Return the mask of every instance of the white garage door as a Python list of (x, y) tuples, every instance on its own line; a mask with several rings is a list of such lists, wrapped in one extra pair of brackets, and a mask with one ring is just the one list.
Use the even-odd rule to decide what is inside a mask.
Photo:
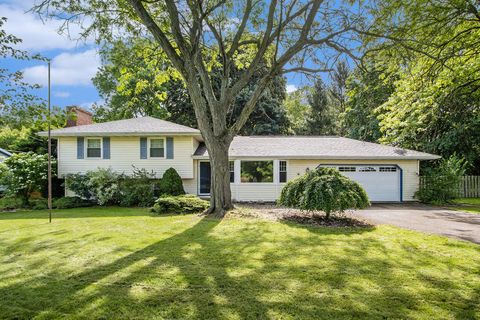
[(338, 169), (341, 173), (355, 181), (357, 181), (366, 191), (369, 197), (370, 201), (377, 202), (385, 201), (386, 202), (397, 202), (401, 201), (400, 178), (401, 173), (399, 168), (395, 166), (383, 165), (338, 165), (336, 166), (330, 165), (324, 167), (333, 167)]

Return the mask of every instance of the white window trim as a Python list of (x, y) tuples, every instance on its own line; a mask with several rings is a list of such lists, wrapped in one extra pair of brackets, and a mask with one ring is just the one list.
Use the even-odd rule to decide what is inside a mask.
[[(240, 178), (238, 182), (239, 184), (252, 185), (273, 185), (278, 184), (278, 160), (274, 159), (241, 159), (239, 165), (239, 178)], [(254, 161), (269, 161), (273, 162), (273, 181), (271, 182), (245, 182), (241, 181), (241, 162), (244, 162), (243, 161), (247, 162)]]
[[(86, 137), (85, 140), (85, 145), (84, 150), (85, 148), (84, 155), (84, 159), (96, 160), (103, 159), (103, 138), (101, 137)], [(100, 156), (98, 157), (89, 157), (88, 154), (88, 140), (100, 140)]]
[[(289, 161), (285, 160), (278, 160), (278, 183), (284, 185), (282, 184), (286, 184), (288, 181), (289, 163)], [(285, 162), (285, 166), (286, 180), (285, 182), (280, 182), (280, 162), (283, 162), (281, 161)]]
[[(150, 137), (146, 140), (148, 140), (147, 147), (147, 158), (150, 159), (166, 159), (167, 150), (166, 142), (166, 138), (164, 137)], [(163, 157), (152, 157), (150, 156), (151, 142), (152, 138), (154, 140), (163, 140), (164, 153)]]

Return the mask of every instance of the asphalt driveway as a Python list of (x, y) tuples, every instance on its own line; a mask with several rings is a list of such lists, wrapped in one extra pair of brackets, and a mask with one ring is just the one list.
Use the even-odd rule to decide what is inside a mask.
[(450, 210), (443, 208), (414, 203), (409, 204), (373, 204), (370, 208), (353, 212), (354, 214), (375, 224), (387, 224), (413, 230), (422, 231), (428, 233), (437, 234), (469, 241), (480, 244), (480, 215), (466, 213)]

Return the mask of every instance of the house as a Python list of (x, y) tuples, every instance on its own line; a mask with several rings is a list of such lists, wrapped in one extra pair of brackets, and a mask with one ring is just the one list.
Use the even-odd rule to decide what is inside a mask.
[(1, 148), (0, 149), (0, 163), (4, 161), (4, 160), (12, 155), (11, 153)]
[[(387, 201), (391, 202), (412, 201), (419, 184), (419, 161), (438, 159), (438, 156), (421, 152), (339, 137), (322, 136), (239, 136), (233, 140), (229, 151), (232, 198), (236, 201), (273, 201), (277, 199), (284, 184), (288, 181), (320, 166), (334, 167), (347, 176), (359, 182), (366, 189), (371, 201)], [(64, 128), (52, 131), (52, 137), (58, 140), (58, 174), (62, 177), (68, 174), (82, 173), (99, 168), (111, 168), (119, 172), (132, 173), (133, 166), (154, 171), (159, 178), (167, 168), (174, 167), (182, 178), (185, 190), (189, 193), (206, 196), (210, 193), (210, 166), (208, 153), (200, 133), (197, 129), (150, 117), (137, 118)]]

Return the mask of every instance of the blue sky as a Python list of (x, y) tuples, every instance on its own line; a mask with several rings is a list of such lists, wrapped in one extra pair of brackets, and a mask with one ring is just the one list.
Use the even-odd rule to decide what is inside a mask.
[[(70, 105), (78, 105), (89, 109), (94, 102), (101, 102), (99, 95), (91, 81), (101, 63), (96, 47), (92, 41), (82, 41), (74, 40), (77, 32), (74, 28), (70, 30), (73, 36), (60, 35), (57, 30), (62, 22), (49, 20), (44, 22), (36, 15), (27, 11), (32, 7), (34, 0), (0, 0), (0, 15), (9, 18), (4, 26), (7, 32), (20, 38), (24, 41), (17, 47), (33, 54), (38, 53), (52, 60), (52, 105), (63, 107)], [(11, 58), (1, 62), (3, 68), (5, 62), (7, 68), (11, 70), (23, 70), (24, 78), (29, 82), (43, 85), (42, 89), (38, 90), (37, 95), (47, 98), (47, 66), (45, 62), (35, 61), (18, 61)], [(303, 77), (292, 75), (288, 75), (287, 91), (293, 91), (300, 85), (299, 83)]]

